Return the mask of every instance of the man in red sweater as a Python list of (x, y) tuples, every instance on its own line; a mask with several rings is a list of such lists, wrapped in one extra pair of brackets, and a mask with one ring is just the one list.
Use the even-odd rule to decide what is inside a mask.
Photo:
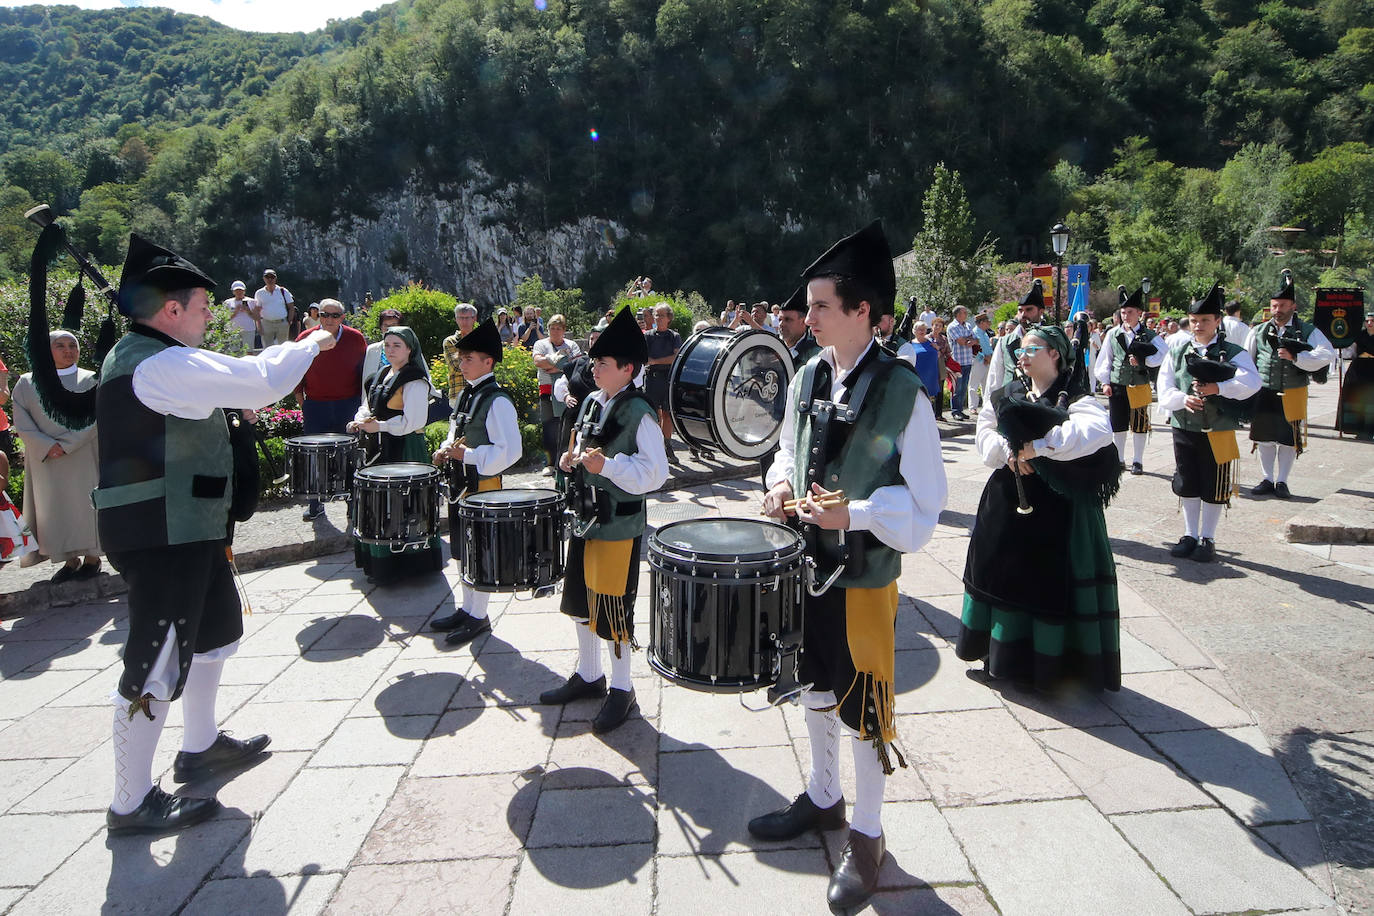
[[(361, 366), (367, 347), (366, 340), (358, 330), (343, 324), (344, 307), (337, 299), (320, 300), (320, 328), (335, 335), (337, 343), (332, 349), (322, 352), (311, 365), (295, 394), (302, 406), (304, 434), (342, 433), (356, 412), (361, 398)], [(324, 506), (313, 497), (303, 515), (303, 520), (312, 520), (323, 515)], [(306, 331), (299, 339), (303, 339), (312, 332)]]

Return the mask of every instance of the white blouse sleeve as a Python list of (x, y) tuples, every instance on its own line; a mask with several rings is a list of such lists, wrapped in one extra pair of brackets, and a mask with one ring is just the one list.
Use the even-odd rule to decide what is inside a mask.
[[(522, 442), (513, 403), (506, 397), (495, 397), (487, 413), (485, 425), (490, 444), (464, 449), (464, 464), (473, 465), (479, 474), (490, 477), (504, 472), (518, 461), (522, 453)], [(450, 424), (450, 438), (452, 435), (452, 424)]]

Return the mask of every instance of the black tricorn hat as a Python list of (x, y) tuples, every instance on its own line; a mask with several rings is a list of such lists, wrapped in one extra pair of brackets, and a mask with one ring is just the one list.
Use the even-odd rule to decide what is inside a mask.
[(808, 311), (806, 287), (802, 286), (797, 288), (781, 306), (781, 311), (790, 311), (804, 314)]
[(605, 356), (629, 361), (641, 366), (647, 362), (647, 345), (643, 332), (635, 318), (632, 309), (627, 307), (617, 311), (609, 324), (589, 351), (589, 355), (593, 358)]
[(1188, 309), (1188, 315), (1212, 315), (1220, 317), (1223, 313), (1224, 293), (1220, 283), (1214, 283), (1213, 287), (1202, 298), (1192, 301)]
[[(1130, 307), (1138, 309), (1143, 311), (1143, 290), (1139, 288), (1128, 295), (1121, 298), (1119, 307), (1123, 308)], [(1118, 288), (1124, 291), (1124, 286)]]
[(892, 311), (896, 293), (896, 281), (891, 251), (882, 228), (881, 220), (875, 220), (856, 233), (839, 240), (801, 273), (804, 280), (833, 274), (848, 277), (868, 285), (881, 301), (872, 303), (876, 315)]
[(499, 333), (492, 318), (489, 317), (456, 342), (456, 349), (460, 352), (476, 352), (491, 356), (495, 362), (499, 363), (502, 359), (503, 349)]
[(149, 241), (136, 233), (131, 233), (128, 251), (120, 279), (118, 301), (119, 312), (127, 316), (133, 316), (135, 304), (148, 291), (166, 292), (191, 288), (203, 288), (214, 289), (216, 282), (193, 264), (170, 250)]
[(1037, 277), (1033, 282), (1029, 291), (1019, 300), (1018, 305), (1031, 305), (1043, 309), (1044, 305), (1042, 286), (1042, 281)]
[(1294, 301), (1296, 297), (1295, 294), (1295, 288), (1291, 274), (1286, 270), (1283, 272), (1281, 285), (1278, 291), (1271, 296), (1271, 300), (1285, 300)]

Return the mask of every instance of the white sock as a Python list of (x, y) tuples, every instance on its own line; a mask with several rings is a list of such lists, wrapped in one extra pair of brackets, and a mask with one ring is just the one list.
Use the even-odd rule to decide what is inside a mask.
[(1294, 446), (1277, 445), (1277, 461), (1276, 476), (1272, 479), (1276, 482), (1286, 482), (1297, 456), (1296, 450)]
[(575, 624), (578, 643), (578, 663), (576, 673), (587, 683), (593, 682), (604, 676), (601, 651), (601, 640), (586, 623), (579, 622)]
[[(610, 656), (611, 664), (611, 675), (608, 687), (628, 691), (633, 689), (631, 674), (631, 653), (629, 645), (623, 645), (620, 655), (616, 655), (612, 648)], [(614, 646), (608, 642), (607, 646)]]
[(1203, 502), (1201, 506), (1200, 527), (1200, 538), (1214, 538), (1216, 529), (1224, 508), (1223, 504)]
[(856, 785), (856, 797), (850, 817), (850, 828), (872, 838), (882, 836), (881, 811), (885, 790), (886, 777), (872, 740), (852, 737)]
[(1121, 462), (1125, 462), (1125, 452), (1127, 431), (1113, 432), (1113, 439)]
[(169, 706), (167, 702), (149, 700), (149, 708), (154, 718), (151, 722), (140, 708), (130, 717), (131, 702), (120, 697), (114, 703), (113, 734), (113, 745), (115, 756), (115, 782), (114, 795), (110, 808), (117, 814), (127, 814), (135, 810), (153, 787), (152, 772), (153, 759)]
[(1273, 482), (1274, 480), (1274, 466), (1277, 447), (1275, 443), (1269, 442), (1258, 443), (1258, 452), (1263, 473), (1264, 479)]
[(197, 753), (208, 749), (218, 736), (216, 712), (216, 698), (225, 660), (209, 661), (202, 655), (197, 654), (193, 657), (180, 700), (183, 712), (184, 733), (181, 750), (188, 753)]
[(485, 619), (488, 615), (489, 593), (477, 591), (464, 584), (462, 588), (462, 610), (474, 619)]
[(811, 770), (806, 791), (812, 802), (821, 808), (829, 808), (842, 798), (839, 775), (838, 747), (839, 743), (839, 720), (834, 711), (825, 712), (805, 708), (804, 717), (810, 742), (811, 760)]
[(1198, 538), (1199, 523), (1200, 498), (1194, 497), (1181, 499), (1185, 523), (1185, 535)]
[(1147, 434), (1143, 433), (1133, 433), (1133, 445), (1134, 463), (1143, 464), (1143, 454), (1146, 446)]

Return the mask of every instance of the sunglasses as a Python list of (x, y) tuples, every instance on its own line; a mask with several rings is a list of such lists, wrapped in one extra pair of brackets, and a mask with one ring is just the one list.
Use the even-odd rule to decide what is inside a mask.
[(326, 318), (342, 318), (344, 314), (343, 312), (321, 312), (319, 317)]
[(1018, 348), (1014, 350), (1014, 355), (1018, 358), (1024, 356), (1033, 358), (1039, 352), (1047, 348), (1044, 346), (1029, 346), (1031, 347)]

